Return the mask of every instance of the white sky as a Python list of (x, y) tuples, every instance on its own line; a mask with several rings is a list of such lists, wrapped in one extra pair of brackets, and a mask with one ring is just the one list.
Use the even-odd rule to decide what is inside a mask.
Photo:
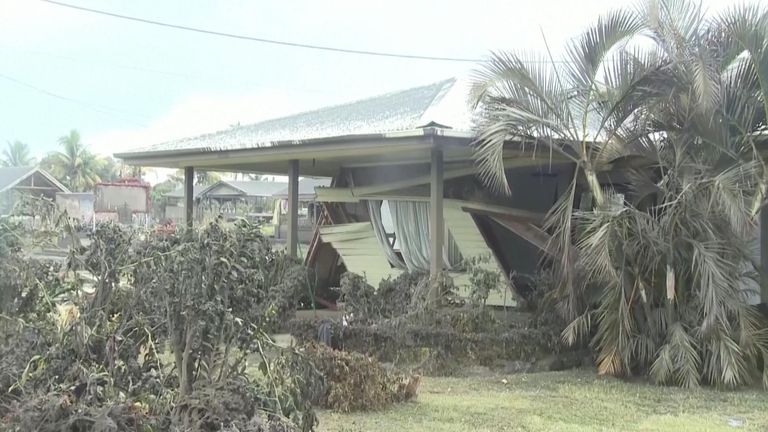
[[(0, 0), (0, 75), (0, 133), (0, 142), (17, 139), (29, 143), (37, 156), (56, 149), (56, 138), (75, 127), (95, 151), (105, 154), (226, 128), (238, 122), (245, 123), (423, 84), (466, 73), (473, 64), (368, 57), (268, 45), (185, 32), (80, 12), (35, 0)], [(277, 2), (238, 0), (62, 0), (77, 5), (183, 25), (267, 38), (356, 49), (454, 57), (481, 58), (493, 49), (544, 51), (542, 31), (555, 51), (609, 8), (635, 3), (626, 0), (450, 1), (442, 0), (336, 1), (288, 0)], [(726, 0), (703, 1), (709, 11), (718, 11), (734, 2)], [(70, 100), (52, 97), (50, 92)]]

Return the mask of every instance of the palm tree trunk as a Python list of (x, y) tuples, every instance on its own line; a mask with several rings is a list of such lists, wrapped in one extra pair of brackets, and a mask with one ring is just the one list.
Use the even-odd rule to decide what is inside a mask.
[(598, 179), (596, 172), (590, 167), (584, 166), (583, 171), (589, 188), (593, 198), (593, 202), (595, 207), (603, 205), (605, 200), (603, 191)]

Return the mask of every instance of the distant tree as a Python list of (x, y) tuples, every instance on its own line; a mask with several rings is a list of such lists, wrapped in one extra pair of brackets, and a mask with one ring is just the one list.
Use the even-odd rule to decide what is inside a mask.
[(98, 168), (96, 171), (101, 182), (108, 182), (127, 177), (123, 175), (123, 165), (119, 163), (113, 158), (109, 156), (101, 157)]
[(44, 159), (45, 165), (50, 169), (52, 174), (58, 178), (72, 190), (77, 191), (91, 190), (101, 179), (100, 175), (109, 175), (105, 168), (109, 163), (90, 152), (82, 142), (78, 130), (71, 130), (69, 134), (59, 138), (59, 143), (62, 147), (61, 151), (51, 154)]
[(145, 172), (144, 167), (127, 165), (123, 163), (118, 163), (118, 170), (120, 178), (125, 178), (142, 179)]
[(36, 164), (35, 158), (30, 155), (30, 150), (28, 144), (19, 141), (7, 142), (7, 147), (3, 151), (3, 156), (0, 165), (8, 167), (21, 166), (28, 166)]
[(195, 170), (195, 184), (206, 185), (215, 183), (221, 180), (221, 176), (219, 173), (201, 170)]
[(183, 182), (175, 176), (170, 176), (168, 179), (153, 186), (150, 195), (153, 210), (156, 217), (161, 219), (165, 214), (165, 208), (167, 204), (167, 198), (165, 195), (175, 190), (181, 186)]
[[(207, 171), (205, 170), (194, 170), (194, 184), (201, 185), (209, 185), (217, 182), (221, 180), (224, 173)], [(173, 176), (169, 176), (183, 185), (184, 179), (184, 169), (178, 169)]]

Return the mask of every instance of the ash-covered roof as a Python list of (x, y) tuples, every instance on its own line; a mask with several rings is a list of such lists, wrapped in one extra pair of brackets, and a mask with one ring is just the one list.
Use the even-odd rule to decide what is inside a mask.
[[(214, 191), (221, 186), (226, 186), (239, 192), (234, 195), (229, 193), (224, 195), (233, 196), (237, 195), (248, 196), (254, 196), (271, 197), (274, 193), (287, 187), (287, 183), (283, 182), (250, 180), (248, 181), (221, 180), (217, 182), (209, 185), (194, 185), (193, 190), (194, 198), (196, 199), (202, 196), (208, 196), (210, 192)], [(182, 186), (171, 192), (165, 194), (166, 197), (177, 198), (184, 198), (184, 187)]]
[[(164, 197), (177, 198), (184, 198), (185, 193), (183, 184), (175, 190), (165, 194)], [(207, 189), (211, 185), (204, 185), (195, 184), (193, 187), (193, 192), (194, 198), (198, 198), (201, 192)]]
[(238, 181), (222, 180), (219, 184), (225, 184), (230, 186), (243, 192), (245, 196), (255, 196), (270, 197), (277, 191), (281, 190), (287, 186), (287, 183), (283, 182), (267, 181), (259, 181), (255, 180), (249, 181)]
[(39, 168), (31, 166), (24, 167), (0, 167), (0, 192), (10, 189), (28, 177), (36, 173), (40, 173), (45, 178), (52, 184), (62, 192), (69, 192), (69, 190), (59, 182), (50, 174)]
[[(331, 178), (302, 178), (299, 182), (299, 190), (298, 192), (300, 200), (314, 200), (316, 194), (315, 187), (329, 187), (331, 183)], [(284, 199), (288, 197), (288, 187), (286, 186), (281, 190), (273, 194), (273, 198)]]
[(15, 184), (19, 181), (31, 174), (34, 170), (34, 167), (0, 167), (0, 192)]
[(155, 152), (232, 150), (249, 148), (268, 147), (279, 144), (294, 144), (313, 139), (403, 131), (429, 127), (441, 127), (462, 130), (471, 130), (471, 113), (467, 104), (467, 82), (452, 78), (427, 85), (389, 93), (383, 95), (248, 125), (240, 126), (209, 134), (175, 140), (123, 153), (117, 156), (130, 158), (131, 154), (142, 154)]

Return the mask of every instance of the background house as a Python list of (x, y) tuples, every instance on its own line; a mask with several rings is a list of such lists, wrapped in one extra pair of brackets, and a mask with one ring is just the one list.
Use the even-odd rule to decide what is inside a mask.
[[(283, 182), (254, 180), (248, 181), (221, 180), (211, 185), (195, 185), (193, 189), (195, 206), (196, 219), (222, 214), (226, 217), (246, 217), (263, 220), (271, 220), (274, 209), (274, 193), (287, 188), (287, 183)], [(166, 218), (171, 219), (177, 222), (184, 217), (184, 191), (182, 187), (164, 196), (169, 200), (166, 209)]]
[(10, 213), (14, 206), (23, 195), (44, 198), (54, 201), (57, 193), (70, 191), (49, 173), (37, 167), (0, 167), (0, 215), (4, 215)]
[(56, 194), (56, 202), (60, 210), (65, 211), (69, 217), (84, 222), (93, 222), (94, 213), (94, 206), (95, 196), (93, 192), (61, 192)]
[[(327, 178), (302, 178), (299, 182), (298, 198), (299, 206), (298, 211), (299, 241), (303, 243), (307, 243), (311, 240), (312, 234), (318, 220), (319, 212), (319, 205), (316, 201), (316, 187), (329, 187), (333, 179)], [(277, 216), (272, 220), (275, 227), (275, 237), (279, 239), (286, 239), (287, 231), (287, 219), (281, 216), (285, 215), (287, 208), (287, 201), (289, 194), (287, 184), (284, 188), (273, 195), (274, 199), (280, 202), (280, 206), (276, 208), (275, 215)]]
[(97, 220), (111, 220), (126, 224), (148, 224), (150, 219), (150, 194), (151, 186), (147, 183), (134, 179), (124, 179), (119, 181), (98, 183), (95, 188), (94, 212)]

